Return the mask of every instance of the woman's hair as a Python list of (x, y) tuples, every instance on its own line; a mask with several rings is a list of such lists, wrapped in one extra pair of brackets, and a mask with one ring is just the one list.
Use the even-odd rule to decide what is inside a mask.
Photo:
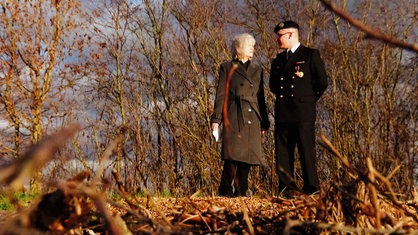
[(241, 53), (241, 49), (243, 44), (247, 42), (255, 44), (255, 40), (253, 36), (247, 33), (242, 33), (244, 34), (239, 34), (234, 37), (231, 48), (232, 56), (233, 59), (236, 59), (240, 57)]

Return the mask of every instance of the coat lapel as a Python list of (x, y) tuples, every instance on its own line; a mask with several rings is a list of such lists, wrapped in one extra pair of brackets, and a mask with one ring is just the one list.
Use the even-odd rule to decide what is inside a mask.
[[(250, 64), (248, 70), (245, 70), (244, 66), (238, 66), (238, 67), (235, 71), (236, 73), (241, 75), (242, 77), (246, 79), (251, 83), (253, 83), (252, 78), (255, 71), (256, 73), (256, 66), (251, 63)], [(240, 63), (238, 62), (231, 62), (234, 63)]]
[(251, 82), (249, 83), (253, 83), (252, 78), (258, 77), (253, 75), (257, 72), (257, 67), (253, 64), (251, 62), (247, 71), (248, 76), (247, 76), (248, 78), (247, 79)]

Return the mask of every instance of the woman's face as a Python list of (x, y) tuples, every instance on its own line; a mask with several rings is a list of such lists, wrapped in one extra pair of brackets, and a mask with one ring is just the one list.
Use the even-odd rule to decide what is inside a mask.
[(253, 56), (254, 52), (254, 48), (255, 44), (253, 41), (249, 40), (245, 40), (240, 47), (238, 53), (239, 51), (239, 59), (246, 60), (251, 60)]

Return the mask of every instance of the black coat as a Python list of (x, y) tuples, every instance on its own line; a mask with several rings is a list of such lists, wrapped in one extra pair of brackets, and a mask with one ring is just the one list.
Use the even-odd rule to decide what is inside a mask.
[[(260, 66), (250, 63), (247, 70), (246, 65), (234, 60), (235, 61), (225, 62), (220, 66), (219, 73), (219, 78), (214, 107), (214, 111), (211, 118), (211, 123), (224, 123), (222, 130), (222, 159), (234, 160), (254, 165), (262, 164), (261, 128), (267, 130), (270, 124), (268, 118), (265, 100), (263, 78), (263, 72)], [(233, 64), (238, 65), (230, 80), (228, 95), (227, 115), (230, 125), (229, 129), (225, 128), (225, 120), (223, 116), (223, 106), (225, 95), (225, 91), (228, 74)]]
[(272, 63), (270, 73), (270, 90), (276, 95), (275, 110), (275, 123), (304, 122), (314, 122), (316, 118), (316, 102), (321, 96), (327, 88), (327, 77), (325, 67), (318, 50), (310, 48), (300, 45), (288, 62), (286, 56), (286, 51), (279, 53)]

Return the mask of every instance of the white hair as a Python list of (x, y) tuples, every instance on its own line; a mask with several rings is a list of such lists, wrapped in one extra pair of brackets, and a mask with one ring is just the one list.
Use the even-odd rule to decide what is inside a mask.
[(231, 48), (232, 56), (235, 59), (240, 57), (241, 53), (241, 49), (243, 44), (246, 43), (250, 43), (255, 44), (255, 38), (251, 35), (247, 33), (241, 33), (243, 34), (239, 34), (234, 37)]

